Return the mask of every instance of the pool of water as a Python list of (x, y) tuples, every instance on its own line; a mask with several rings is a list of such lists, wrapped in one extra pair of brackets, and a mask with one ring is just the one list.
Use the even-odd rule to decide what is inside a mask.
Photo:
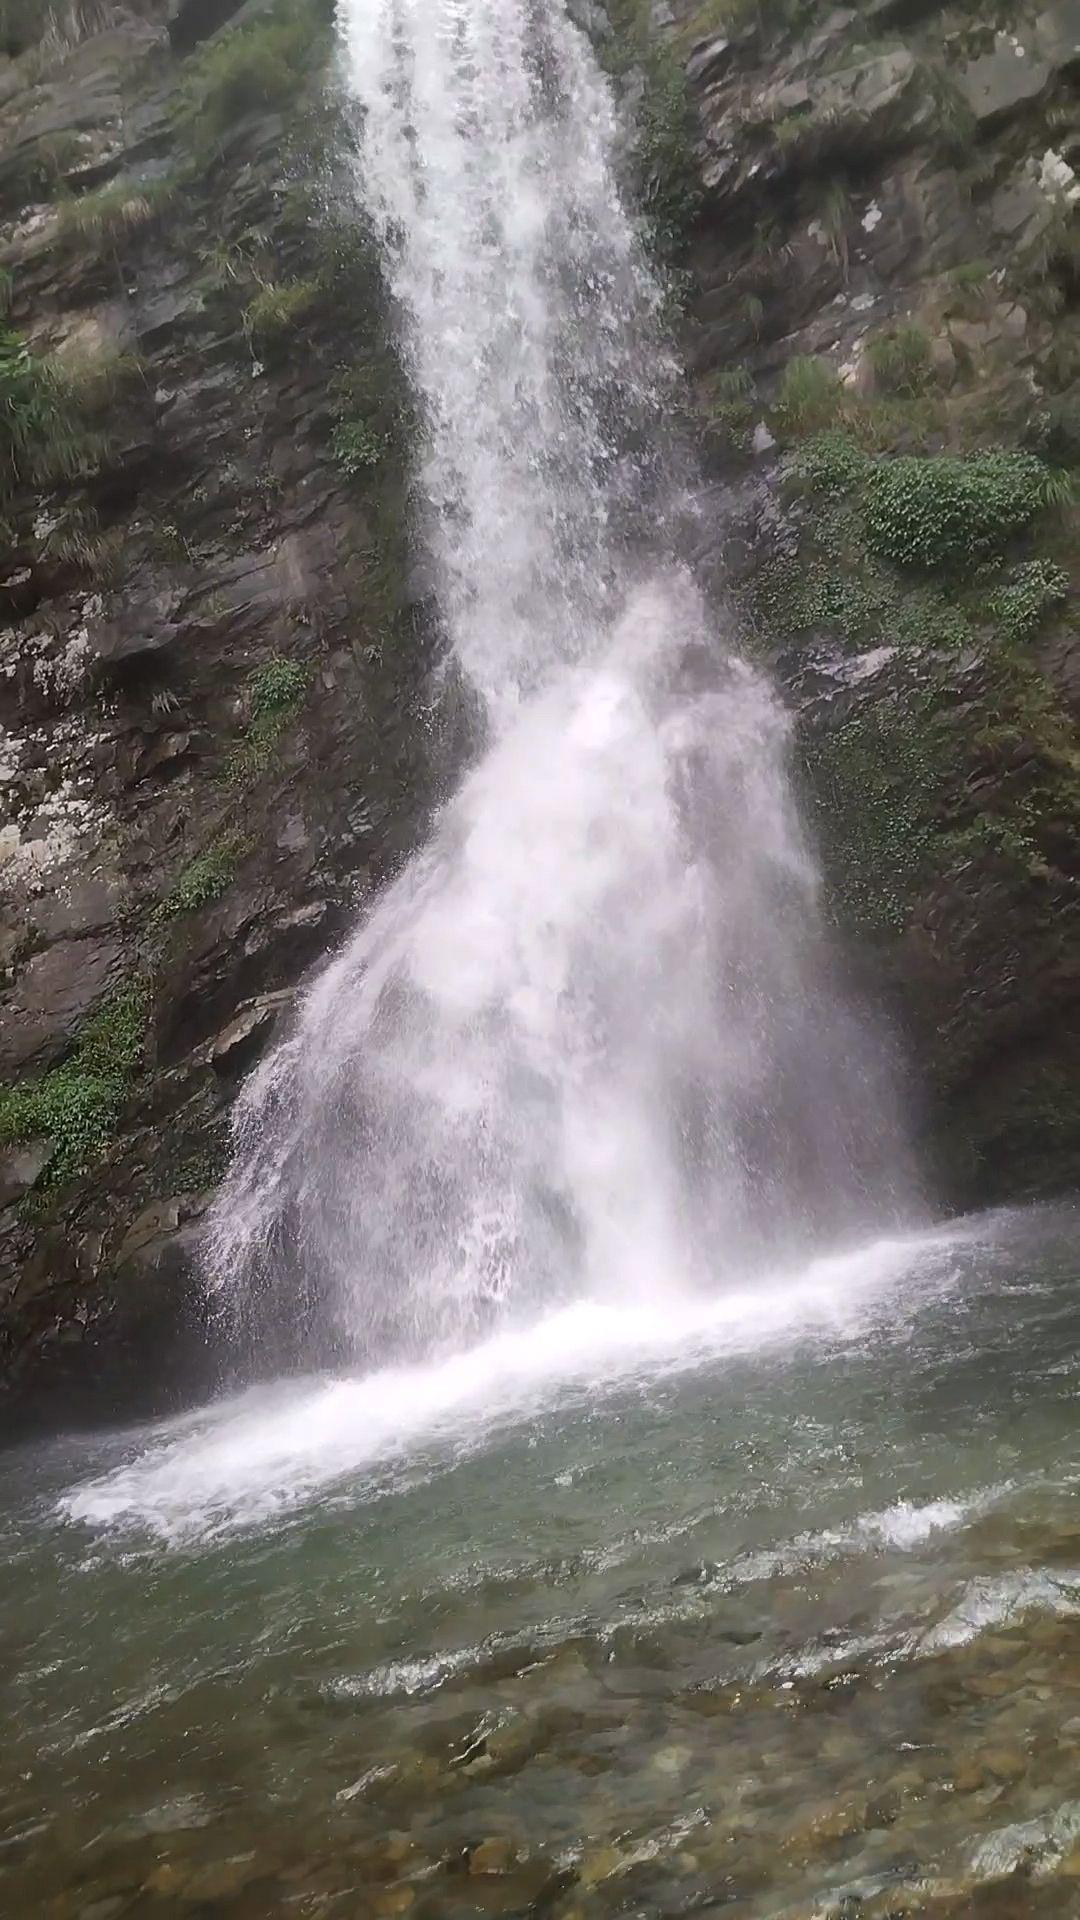
[(0, 1534), (5, 1735), (0, 1751), (0, 1909), (15, 1916), (366, 1915), (740, 1916), (1080, 1914), (1080, 1447), (1076, 1418), (1080, 1298), (1076, 1211), (1002, 1214), (848, 1254), (723, 1299), (622, 1308), (582, 1303), (444, 1362), (352, 1380), (294, 1380), (155, 1427), (34, 1444), (6, 1455)]

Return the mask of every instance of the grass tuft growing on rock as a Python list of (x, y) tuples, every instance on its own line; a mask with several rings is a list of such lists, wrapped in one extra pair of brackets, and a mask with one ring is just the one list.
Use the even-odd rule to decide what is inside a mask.
[(884, 392), (912, 396), (924, 390), (932, 378), (933, 366), (930, 341), (924, 331), (914, 323), (905, 323), (895, 328), (870, 337), (865, 346), (866, 358), (874, 373), (876, 385)]
[(243, 325), (254, 351), (270, 359), (285, 349), (289, 340), (312, 310), (320, 296), (319, 283), (313, 279), (299, 279), (289, 282), (263, 285), (244, 310)]
[(90, 470), (97, 449), (86, 422), (85, 397), (71, 373), (63, 370), (56, 361), (34, 354), (18, 333), (0, 325), (0, 499), (9, 499), (21, 485), (46, 485), (61, 479), (70, 479)]
[(150, 180), (119, 182), (65, 201), (59, 210), (58, 241), (69, 250), (91, 251), (100, 256), (119, 252), (125, 240), (152, 227), (176, 195), (176, 183), (166, 176)]
[(785, 431), (801, 434), (824, 428), (834, 422), (840, 414), (844, 398), (843, 389), (834, 371), (824, 360), (809, 356), (796, 356), (785, 365), (776, 397), (775, 410), (779, 423)]

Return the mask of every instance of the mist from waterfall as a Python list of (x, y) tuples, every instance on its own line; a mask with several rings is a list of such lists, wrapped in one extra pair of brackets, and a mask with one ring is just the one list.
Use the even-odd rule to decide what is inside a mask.
[(571, 1299), (645, 1304), (716, 1291), (896, 1218), (899, 1154), (889, 1079), (878, 1050), (837, 995), (819, 918), (817, 873), (796, 821), (787, 775), (788, 721), (763, 678), (738, 658), (682, 558), (696, 482), (675, 428), (678, 373), (661, 324), (662, 293), (617, 187), (618, 127), (611, 88), (561, 0), (340, 0), (341, 59), (360, 128), (356, 192), (380, 239), (419, 417), (416, 487), (439, 611), (453, 664), (482, 716), (482, 747), (420, 849), (306, 993), (291, 1035), (256, 1071), (235, 1109), (233, 1166), (210, 1219), (205, 1252), (211, 1286), (260, 1333), (291, 1315), (305, 1354), (357, 1363), (429, 1355)]

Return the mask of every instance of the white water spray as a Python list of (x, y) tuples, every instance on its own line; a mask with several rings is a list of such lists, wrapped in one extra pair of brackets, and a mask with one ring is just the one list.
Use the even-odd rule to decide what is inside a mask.
[(233, 1167), (209, 1226), (212, 1283), (246, 1305), (263, 1338), (285, 1298), (303, 1298), (308, 1351), (357, 1361), (426, 1355), (570, 1298), (646, 1301), (715, 1288), (879, 1217), (891, 1141), (876, 1058), (828, 988), (816, 915), (816, 877), (794, 822), (784, 770), (786, 723), (765, 683), (728, 652), (697, 586), (676, 556), (688, 481), (670, 430), (675, 373), (659, 324), (660, 295), (616, 186), (616, 122), (610, 89), (560, 0), (341, 0), (345, 73), (362, 119), (358, 188), (382, 244), (421, 422), (418, 478), (440, 612), (455, 660), (484, 714), (486, 747), (419, 852), (308, 993), (293, 1034), (254, 1075), (236, 1111)]

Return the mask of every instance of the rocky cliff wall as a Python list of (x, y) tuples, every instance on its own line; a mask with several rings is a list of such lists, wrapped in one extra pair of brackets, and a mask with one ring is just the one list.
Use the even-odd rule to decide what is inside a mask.
[[(350, 131), (334, 94), (326, 0), (152, 0), (51, 7), (0, 4), (1, 499), (0, 820), (0, 1370), (13, 1405), (47, 1394), (183, 1394), (201, 1360), (191, 1248), (221, 1166), (230, 1100), (306, 972), (416, 836), (425, 810), (465, 748), (466, 720), (430, 676), (439, 641), (410, 554), (409, 413), (374, 257), (349, 200)], [(1048, 1190), (1075, 1180), (1080, 1149), (1080, 948), (1076, 936), (1080, 802), (1073, 725), (1080, 675), (1070, 597), (1076, 561), (1067, 472), (1080, 453), (1074, 157), (1080, 144), (1076, 8), (982, 16), (912, 5), (678, 8), (661, 19), (617, 0), (588, 22), (626, 94), (632, 166), (655, 243), (668, 255), (690, 371), (686, 413), (724, 503), (701, 558), (733, 583), (743, 640), (777, 672), (797, 713), (797, 765), (853, 979), (901, 1036), (944, 1204)]]
[[(326, 8), (300, 0), (267, 8), (84, 5), (38, 40), (25, 20), (0, 68), (0, 260), (7, 311), (0, 333), (2, 430), (0, 961), (0, 1128), (5, 1136), (0, 1217), (0, 1372), (15, 1391), (55, 1380), (65, 1391), (184, 1380), (191, 1241), (220, 1171), (230, 1099), (305, 969), (328, 949), (369, 890), (411, 844), (453, 724), (425, 692), (435, 641), (407, 550), (406, 398), (387, 336), (377, 262), (355, 219), (347, 177), (350, 141), (333, 96)], [(202, 36), (231, 12), (234, 24), (211, 43)]]
[(1073, 1186), (1080, 1170), (1080, 807), (1076, 727), (1080, 675), (1075, 606), (1077, 548), (1072, 479), (1080, 452), (1080, 6), (949, 7), (885, 0), (855, 9), (713, 0), (696, 9), (680, 2), (666, 32), (691, 82), (700, 196), (686, 201), (682, 237), (689, 361), (711, 461), (741, 502), (726, 547), (748, 642), (773, 664), (798, 714), (798, 768), (823, 857), (832, 911), (859, 981), (892, 1018), (909, 1062), (927, 1160), (943, 1203), (991, 1202)]

